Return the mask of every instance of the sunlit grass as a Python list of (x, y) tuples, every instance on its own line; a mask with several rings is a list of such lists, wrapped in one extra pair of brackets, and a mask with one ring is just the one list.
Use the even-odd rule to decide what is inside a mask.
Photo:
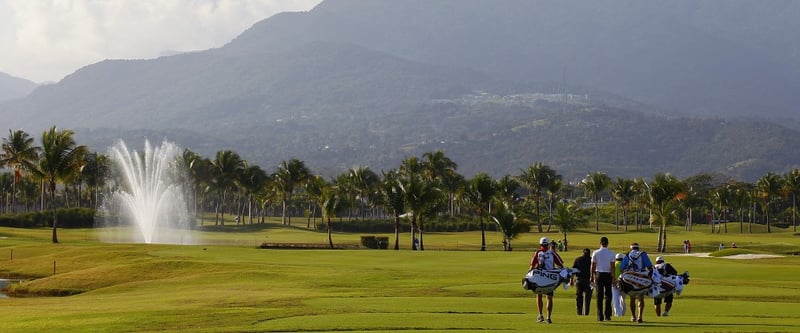
[[(529, 332), (545, 328), (535, 321), (535, 297), (521, 288), (520, 281), (528, 266), (534, 244), (542, 234), (529, 233), (514, 241), (515, 252), (499, 252), (501, 236), (487, 231), (488, 252), (480, 252), (480, 232), (425, 234), (426, 252), (409, 252), (408, 234), (401, 235), (401, 250), (262, 250), (255, 247), (262, 242), (327, 243), (326, 233), (304, 230), (305, 224), (294, 221), (297, 227), (287, 228), (273, 222), (267, 226), (245, 226), (217, 231), (196, 231), (192, 238), (210, 240), (202, 244), (188, 246), (98, 243), (94, 229), (60, 229), (60, 244), (49, 244), (50, 229), (0, 229), (0, 261), (0, 276), (25, 277), (25, 282), (11, 286), (21, 297), (1, 299), (0, 324), (1, 332), (153, 332), (176, 331), (207, 332), (346, 332), (381, 331), (386, 332), (447, 331), (470, 332)], [(649, 299), (643, 325), (630, 324), (627, 317), (599, 324), (593, 316), (579, 317), (574, 314), (574, 290), (557, 290), (552, 329), (563, 332), (609, 331), (622, 332), (659, 331), (699, 332), (800, 332), (797, 291), (800, 287), (796, 272), (800, 257), (786, 256), (774, 259), (744, 260), (680, 255), (682, 239), (689, 239), (700, 249), (716, 250), (715, 244), (736, 242), (740, 248), (721, 251), (728, 253), (785, 253), (800, 249), (800, 238), (789, 231), (751, 234), (710, 234), (707, 230), (695, 228), (691, 233), (677, 227), (669, 229), (670, 252), (665, 255), (679, 271), (690, 270), (691, 283), (677, 299), (670, 317), (655, 317)], [(652, 231), (616, 232), (613, 226), (604, 225), (614, 251), (623, 251), (634, 240), (652, 254), (657, 236)], [(561, 253), (569, 265), (583, 247), (596, 248), (600, 235), (590, 230), (569, 234), (570, 249)], [(358, 244), (361, 235), (334, 233), (334, 242)], [(556, 240), (562, 235), (554, 232), (546, 234)]]

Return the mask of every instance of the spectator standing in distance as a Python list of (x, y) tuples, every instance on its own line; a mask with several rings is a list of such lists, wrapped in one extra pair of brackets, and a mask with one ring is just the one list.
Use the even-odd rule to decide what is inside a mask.
[[(617, 287), (617, 283), (612, 286), (612, 293), (614, 310), (615, 316), (621, 317), (625, 315), (626, 308), (625, 303), (625, 296), (623, 292)], [(615, 264), (614, 276), (618, 278), (621, 274), (621, 265), (625, 255), (621, 253), (617, 253), (615, 259), (616, 259)]]
[[(638, 243), (632, 243), (630, 246), (630, 250), (628, 253), (623, 259), (621, 266), (621, 271), (627, 271), (648, 272), (650, 276), (652, 276), (653, 266), (646, 252), (640, 250)], [(643, 321), (642, 317), (644, 310), (644, 294), (630, 297), (630, 307), (632, 316), (631, 321), (640, 323)], [(638, 318), (637, 315), (637, 304), (638, 306)]]
[(572, 267), (577, 269), (581, 272), (571, 277), (570, 285), (574, 286), (576, 285), (575, 280), (577, 280), (576, 295), (576, 299), (577, 315), (589, 315), (590, 311), (592, 295), (592, 291), (590, 283), (591, 269), (591, 262), (590, 249), (584, 248), (582, 256), (576, 258)]
[[(534, 254), (531, 260), (530, 270), (536, 269), (553, 270), (557, 267), (559, 268), (563, 268), (563, 262), (560, 256), (550, 247), (550, 243), (548, 237), (542, 237), (540, 240), (540, 248)], [(547, 316), (546, 321), (548, 324), (552, 323), (551, 317), (553, 302), (553, 292), (546, 293), (547, 303)], [(540, 323), (545, 321), (543, 314), (543, 305), (542, 294), (537, 294), (537, 301), (538, 313), (537, 322)]]
[[(672, 306), (673, 300), (673, 294), (669, 294), (669, 295), (662, 298), (654, 298), (654, 302), (655, 310), (657, 316), (662, 316), (661, 307), (662, 300), (665, 305), (663, 316), (669, 316), (669, 312)], [(655, 268), (662, 276), (673, 275), (677, 275), (678, 273), (676, 269), (670, 264), (665, 262), (663, 257), (660, 256), (656, 258)]]
[(594, 283), (597, 294), (597, 315), (598, 321), (610, 321), (612, 313), (612, 292), (611, 287), (614, 281), (615, 277), (613, 276), (615, 256), (613, 252), (608, 249), (608, 238), (604, 236), (600, 240), (600, 248), (592, 253), (591, 262), (591, 269), (592, 275), (590, 279), (590, 283)]

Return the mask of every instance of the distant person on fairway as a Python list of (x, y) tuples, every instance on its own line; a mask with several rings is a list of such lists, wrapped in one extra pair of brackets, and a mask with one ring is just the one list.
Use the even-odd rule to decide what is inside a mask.
[[(669, 294), (669, 295), (662, 298), (654, 298), (654, 302), (655, 310), (657, 316), (662, 316), (661, 307), (662, 300), (665, 305), (663, 316), (669, 316), (669, 312), (672, 306), (673, 300), (673, 294)], [(670, 264), (665, 262), (663, 257), (660, 256), (656, 258), (655, 268), (662, 276), (673, 275), (677, 275), (678, 273), (676, 269)]]
[[(623, 259), (621, 266), (621, 271), (634, 271), (643, 272), (647, 271), (652, 277), (653, 265), (646, 252), (640, 250), (638, 243), (632, 243), (630, 246), (630, 250), (626, 256)], [(630, 307), (632, 316), (631, 321), (640, 323), (643, 321), (642, 317), (644, 310), (644, 294), (630, 297)], [(637, 315), (637, 304), (638, 306), (638, 318)]]
[(581, 271), (578, 274), (571, 277), (570, 285), (575, 286), (575, 280), (577, 280), (576, 297), (577, 315), (589, 315), (590, 313), (592, 294), (592, 290), (590, 285), (591, 269), (591, 262), (590, 249), (584, 248), (582, 256), (576, 258), (572, 267)]
[[(532, 257), (530, 265), (530, 270), (536, 269), (549, 270), (554, 270), (556, 267), (563, 268), (563, 262), (560, 256), (549, 247), (550, 243), (548, 237), (542, 237), (539, 242), (540, 248), (536, 251)], [(546, 293), (547, 303), (547, 313), (546, 322), (552, 324), (551, 317), (553, 302), (553, 292)], [(543, 315), (543, 305), (542, 294), (537, 294), (537, 303), (538, 313), (537, 322), (541, 323), (546, 321)]]
[(612, 286), (615, 279), (613, 275), (614, 269), (615, 254), (608, 247), (609, 239), (604, 236), (600, 238), (600, 248), (592, 253), (591, 260), (591, 269), (592, 275), (590, 279), (590, 283), (594, 283), (597, 294), (597, 315), (598, 321), (610, 321), (612, 314)]

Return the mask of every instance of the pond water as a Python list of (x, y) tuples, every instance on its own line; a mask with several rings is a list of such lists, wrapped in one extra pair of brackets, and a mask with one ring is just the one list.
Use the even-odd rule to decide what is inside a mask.
[(2, 289), (7, 287), (10, 283), (11, 282), (7, 279), (0, 279), (0, 298), (8, 298), (8, 296), (1, 292)]

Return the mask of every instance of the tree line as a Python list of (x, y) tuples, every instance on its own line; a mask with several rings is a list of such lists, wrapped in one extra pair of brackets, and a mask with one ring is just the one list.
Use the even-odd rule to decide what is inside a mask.
[[(327, 231), (329, 247), (334, 247), (331, 231), (332, 219), (365, 220), (390, 220), (394, 225), (394, 249), (400, 249), (400, 233), (405, 225), (410, 229), (409, 246), (412, 250), (424, 250), (425, 224), (435, 218), (478, 219), (483, 252), (486, 248), (486, 226), (491, 223), (503, 236), (503, 250), (512, 251), (512, 240), (529, 231), (548, 232), (554, 228), (561, 233), (566, 245), (568, 232), (593, 224), (599, 231), (602, 211), (613, 209), (613, 218), (603, 213), (602, 222), (613, 223), (616, 229), (641, 228), (645, 222), (658, 228), (658, 251), (665, 251), (667, 226), (681, 224), (690, 231), (694, 222), (709, 222), (712, 232), (728, 231), (726, 221), (739, 221), (739, 232), (752, 232), (753, 223), (765, 225), (768, 233), (776, 221), (796, 228), (796, 197), (800, 189), (800, 169), (781, 175), (770, 172), (751, 184), (717, 174), (702, 174), (682, 179), (667, 173), (658, 173), (652, 178), (613, 178), (601, 171), (589, 173), (578, 184), (565, 183), (556, 170), (541, 162), (532, 164), (517, 174), (495, 178), (480, 172), (469, 179), (457, 172), (458, 165), (441, 151), (426, 152), (421, 157), (408, 156), (396, 168), (378, 173), (365, 166), (355, 167), (329, 179), (313, 173), (303, 161), (296, 159), (281, 162), (272, 173), (250, 163), (231, 150), (219, 150), (212, 160), (186, 148), (175, 162), (175, 176), (180, 178), (192, 213), (201, 226), (205, 226), (207, 213), (213, 212), (213, 225), (224, 225), (225, 214), (234, 215), (236, 224), (264, 223), (267, 216), (280, 216), (283, 225), (292, 226), (292, 217), (305, 216), (307, 229), (319, 218)], [(53, 127), (42, 133), (38, 145), (31, 135), (21, 130), (13, 131), (3, 138), (0, 165), (5, 171), (0, 176), (0, 211), (7, 213), (50, 210), (52, 214), (52, 241), (57, 243), (58, 209), (72, 207), (97, 208), (102, 195), (121, 184), (108, 157), (76, 143), (70, 130)]]

